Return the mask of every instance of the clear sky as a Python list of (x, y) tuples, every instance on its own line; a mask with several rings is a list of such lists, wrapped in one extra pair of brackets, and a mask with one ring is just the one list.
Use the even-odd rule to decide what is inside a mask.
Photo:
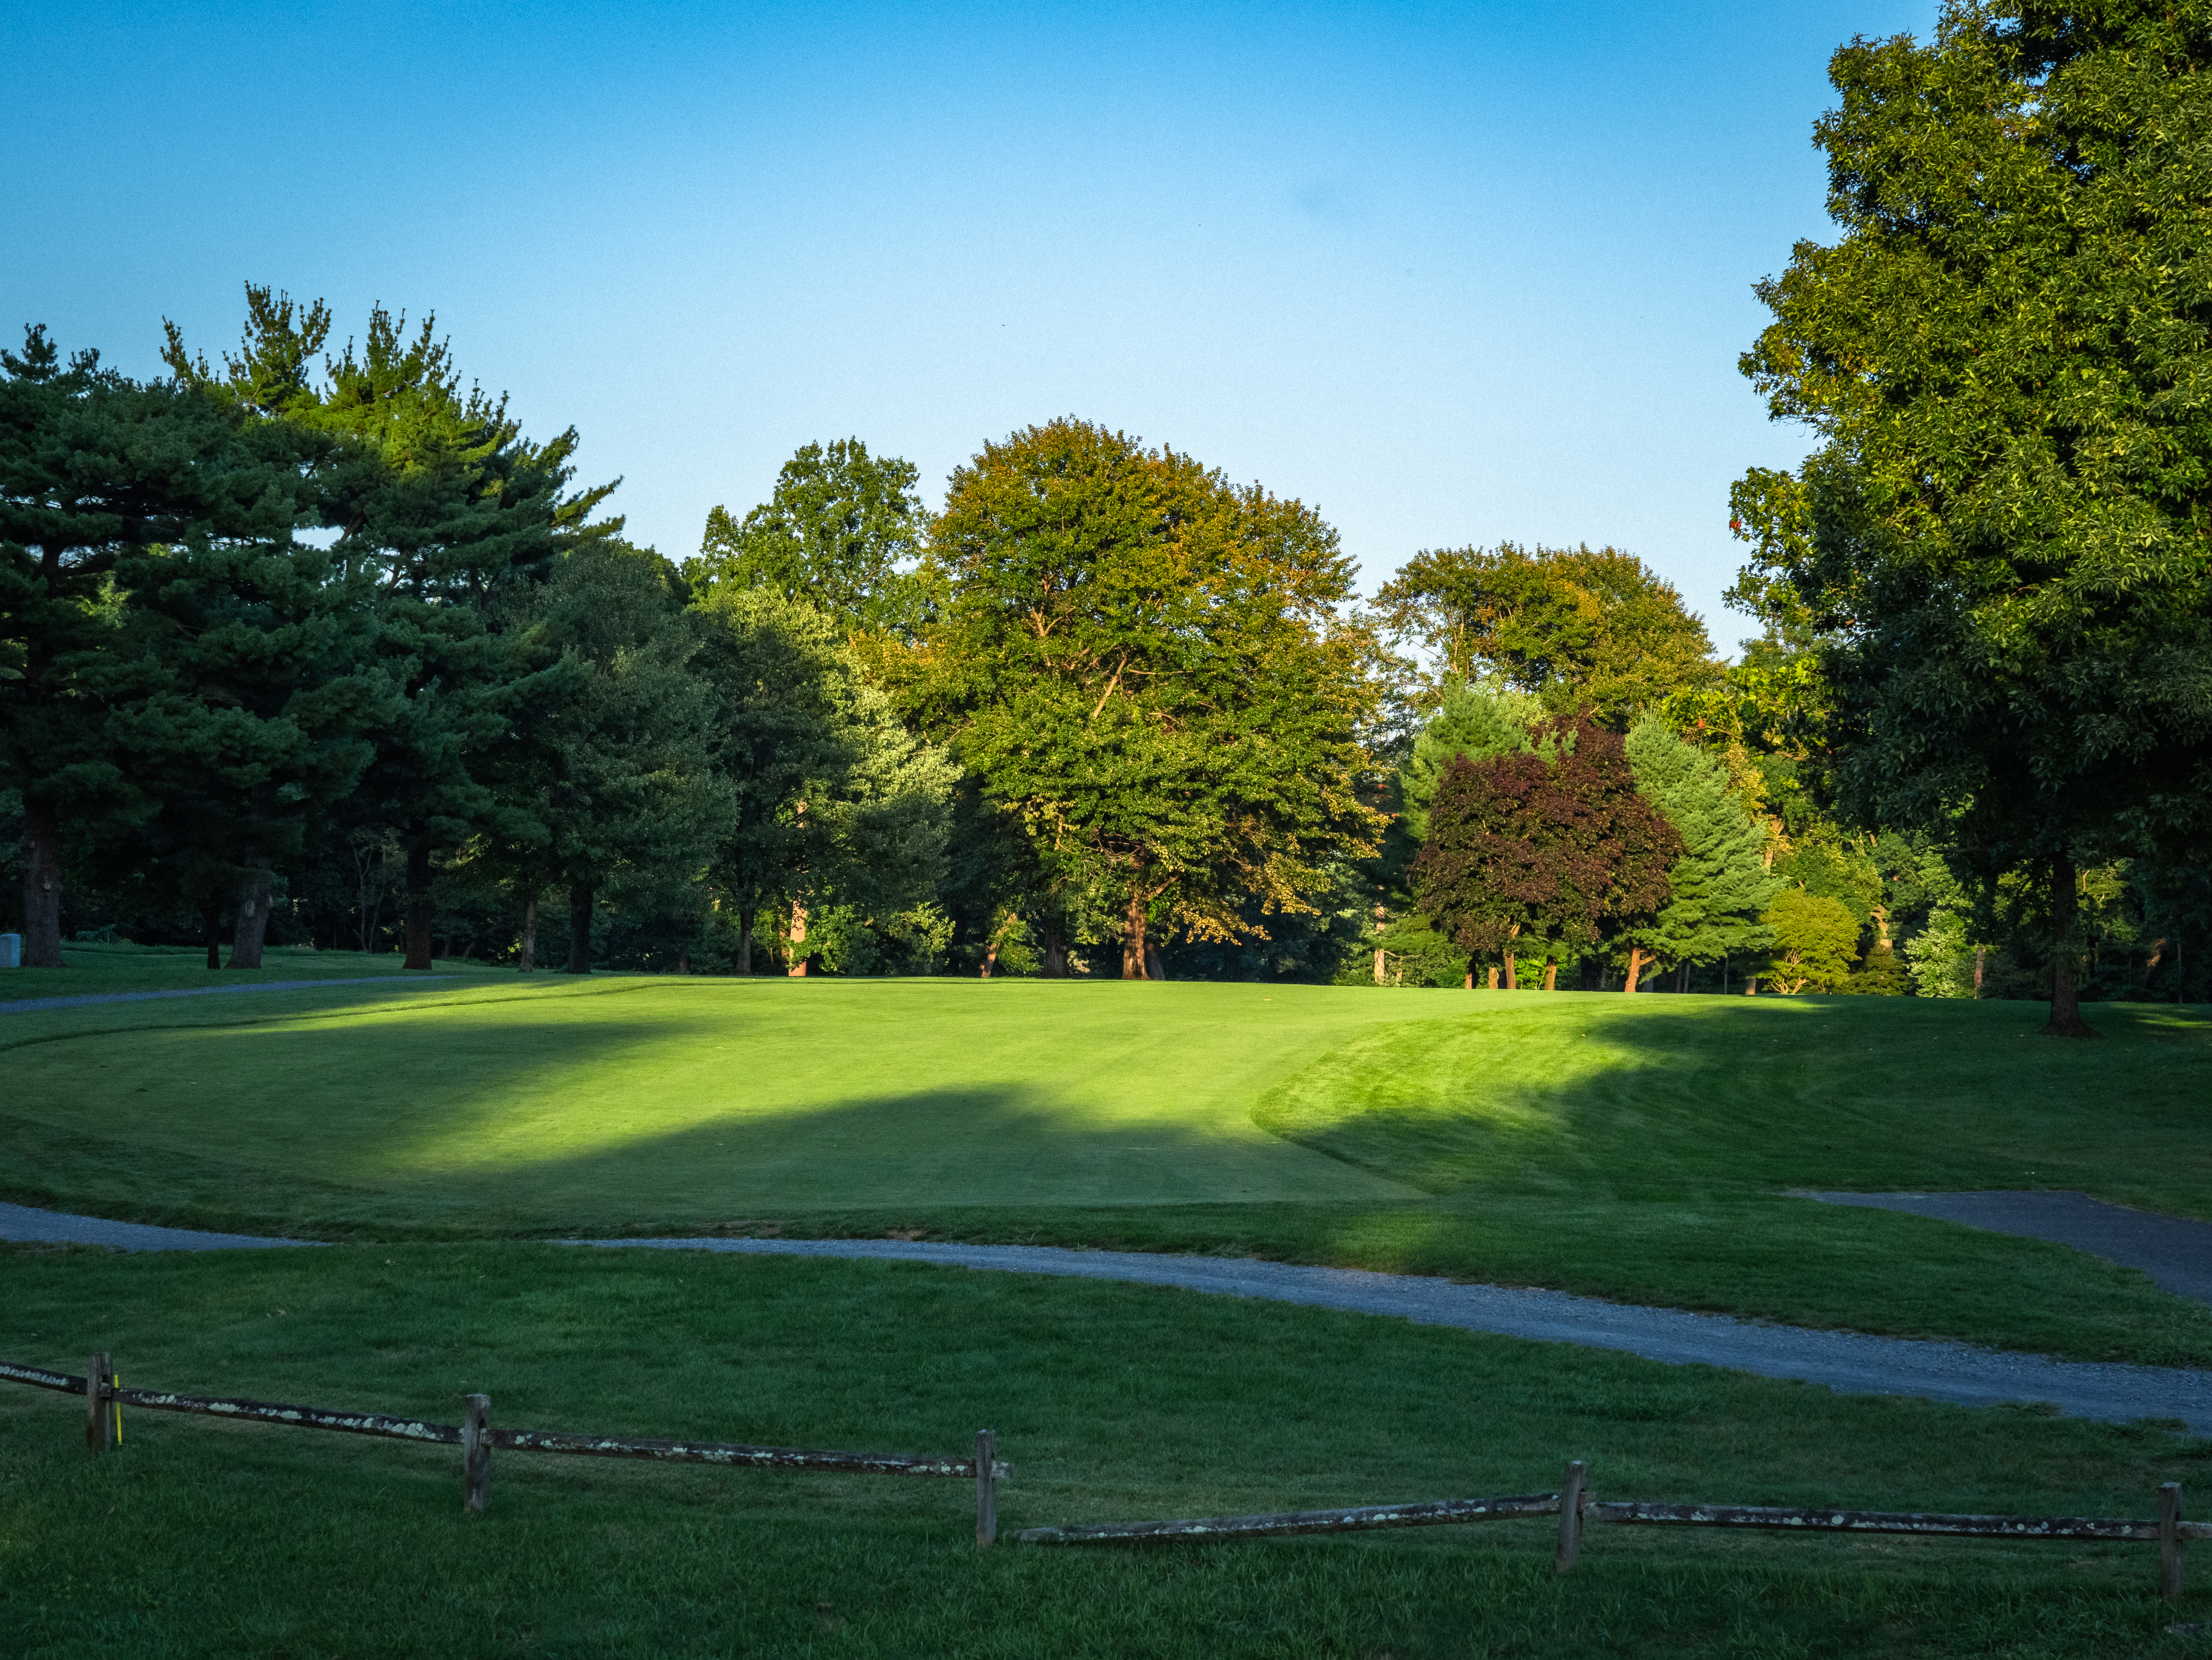
[(165, 314), (210, 354), (237, 338), (246, 279), (331, 300), (343, 338), (375, 303), (435, 315), (466, 376), (506, 392), (533, 435), (579, 427), (586, 476), (622, 477), (632, 535), (679, 559), (696, 550), (707, 509), (764, 500), (781, 462), (804, 441), (851, 435), (916, 462), (933, 506), (947, 472), (990, 438), (1065, 413), (1115, 426), (1319, 506), (1375, 585), (1419, 548), (1510, 540), (1622, 546), (1676, 581), (1726, 650), (1748, 627), (1719, 607), (1741, 551), (1726, 530), (1728, 484), (1748, 465), (1794, 463), (1803, 437), (1772, 425), (1735, 364), (1764, 317), (1749, 286), (1828, 227), (1810, 124), (1828, 103), (1826, 57), (1850, 36), (1926, 31), (1936, 0), (1542, 0), (1449, 6), (778, 6), (334, 3), (319, 6), (17, 4), (0, 9), (13, 96), (1, 143), (14, 203), (0, 257), (0, 324), (40, 322), (131, 373), (154, 374)]

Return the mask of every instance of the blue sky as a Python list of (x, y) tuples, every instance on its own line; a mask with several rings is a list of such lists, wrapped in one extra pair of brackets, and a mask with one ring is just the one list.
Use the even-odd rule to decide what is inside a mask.
[(632, 535), (678, 558), (694, 552), (708, 508), (763, 500), (782, 459), (805, 440), (854, 435), (919, 464), (927, 498), (985, 440), (1063, 413), (1105, 422), (1319, 505), (1374, 585), (1419, 548), (1512, 540), (1623, 546), (1676, 582), (1726, 649), (1747, 627), (1719, 609), (1741, 550), (1726, 531), (1726, 488), (1747, 465), (1793, 463), (1803, 437), (1771, 424), (1735, 363), (1763, 318), (1749, 285), (1827, 228), (1810, 124), (1830, 101), (1825, 61), (1850, 36), (1926, 31), (1935, 0), (1332, 7), (409, 6), (20, 6), (0, 19), (17, 94), (1, 140), (15, 203), (0, 262), (1, 324), (39, 321), (131, 373), (154, 373), (164, 315), (210, 352), (235, 341), (246, 278), (328, 300), (353, 333), (373, 302), (435, 315), (466, 375), (507, 392), (532, 433), (579, 427), (586, 476), (619, 476)]

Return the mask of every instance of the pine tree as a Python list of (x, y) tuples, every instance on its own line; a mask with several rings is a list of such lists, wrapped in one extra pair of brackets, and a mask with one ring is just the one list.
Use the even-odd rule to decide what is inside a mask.
[(1668, 871), (1670, 896), (1650, 925), (1629, 934), (1632, 945), (1650, 953), (1657, 966), (1710, 963), (1771, 945), (1773, 931), (1759, 919), (1784, 885), (1764, 862), (1766, 832), (1745, 808), (1719, 761), (1686, 742), (1656, 718), (1646, 717), (1632, 728), (1625, 746), (1639, 790), (1680, 833), (1685, 850)]

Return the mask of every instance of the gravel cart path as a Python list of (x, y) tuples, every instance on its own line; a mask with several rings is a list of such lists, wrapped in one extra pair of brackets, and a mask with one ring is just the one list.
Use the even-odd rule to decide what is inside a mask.
[[(1666, 1363), (1699, 1363), (1820, 1384), (1846, 1392), (1903, 1394), (1974, 1406), (2042, 1401), (2071, 1415), (2117, 1421), (2144, 1417), (2180, 1419), (2198, 1433), (2212, 1433), (2212, 1371), (2063, 1361), (1948, 1342), (1890, 1338), (1748, 1322), (1729, 1317), (1624, 1305), (1555, 1292), (1463, 1284), (1428, 1277), (1228, 1259), (1041, 1247), (939, 1244), (877, 1239), (832, 1240), (628, 1239), (569, 1242), (603, 1248), (691, 1250), (732, 1254), (862, 1258), (1143, 1283), (1406, 1318), (1421, 1324), (1620, 1350)], [(313, 1242), (149, 1227), (0, 1203), (0, 1239), (98, 1244), (125, 1250), (202, 1250), (295, 1246)]]
[(191, 1251), (301, 1246), (321, 1242), (205, 1232), (111, 1221), (0, 1203), (0, 1240), (93, 1245), (128, 1251)]
[(394, 984), (421, 984), (446, 976), (432, 972), (406, 975), (373, 975), (325, 978), (255, 982), (218, 986), (82, 995), (0, 1001), (0, 1014), (35, 1012), (100, 1004), (253, 992), (365, 984), (389, 987)]
[(2181, 1419), (2197, 1433), (2212, 1433), (2212, 1371), (2063, 1361), (1948, 1342), (1890, 1338), (1753, 1323), (1723, 1316), (1622, 1305), (1560, 1293), (1462, 1284), (1435, 1278), (1237, 1260), (1041, 1247), (945, 1245), (882, 1240), (699, 1239), (578, 1240), (593, 1245), (898, 1260), (986, 1269), (1118, 1280), (1403, 1318), (1417, 1323), (1615, 1349), (1669, 1363), (1701, 1363), (1816, 1383), (1845, 1392), (1904, 1394), (1969, 1405), (2043, 1401), (2071, 1415), (2118, 1421), (2146, 1417)]
[(2212, 1305), (2212, 1223), (2142, 1211), (2106, 1203), (2077, 1191), (1988, 1190), (1940, 1193), (1805, 1192), (1800, 1196), (1831, 1204), (1882, 1209), (1952, 1221), (1982, 1229), (2057, 1242), (2146, 1273), (2164, 1289)]

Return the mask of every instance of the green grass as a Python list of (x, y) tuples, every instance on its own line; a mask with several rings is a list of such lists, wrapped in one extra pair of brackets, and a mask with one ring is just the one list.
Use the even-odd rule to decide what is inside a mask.
[(276, 993), (0, 1016), (9, 1090), (0, 1126), (0, 1197), (137, 1219), (343, 1239), (921, 1229), (933, 1237), (1227, 1252), (1448, 1275), (1885, 1333), (1944, 1336), (2086, 1358), (2212, 1363), (2212, 1311), (2065, 1247), (1789, 1197), (1790, 1188), (2062, 1187), (2185, 1215), (2212, 1215), (2211, 1022), (2195, 1010), (2100, 1008), (2101, 1044), (2044, 1039), (2027, 1004), (1388, 992), (1354, 989), (1024, 981), (519, 980), (512, 975), (434, 990)]
[[(81, 1371), (85, 1351), (111, 1349), (126, 1382), (453, 1417), (465, 1390), (491, 1393), (495, 1423), (957, 1453), (988, 1424), (1016, 1472), (1000, 1493), (1003, 1526), (1552, 1489), (1565, 1457), (1588, 1457), (1601, 1495), (1981, 1511), (2147, 1514), (2158, 1481), (2203, 1482), (2212, 1444), (2165, 1432), (1876, 1397), (1355, 1316), (1181, 1292), (898, 1265), (466, 1244), (173, 1257), (0, 1249), (0, 1354)], [(1552, 1575), (1550, 1527), (1539, 1521), (1312, 1541), (975, 1553), (964, 1483), (735, 1472), (499, 1454), (489, 1512), (465, 1518), (453, 1451), (132, 1412), (120, 1451), (95, 1459), (82, 1450), (81, 1401), (0, 1384), (0, 1651), (21, 1657), (638, 1655), (1391, 1657), (1693, 1655), (2075, 1657), (2204, 1654), (2205, 1639), (2163, 1634), (2212, 1607), (2202, 1586), (2177, 1609), (2156, 1602), (2152, 1548), (1899, 1539), (1770, 1538), (1593, 1530), (1577, 1575)]]
[[(65, 945), (61, 969), (23, 969), (0, 972), (0, 1013), (9, 1002), (64, 997), (204, 988), (274, 981), (400, 975), (403, 959), (396, 954), (316, 950), (307, 947), (273, 947), (264, 952), (264, 966), (258, 970), (207, 969), (204, 948), (76, 944)], [(436, 973), (483, 978), (496, 972), (477, 963), (439, 959), (434, 965)]]

